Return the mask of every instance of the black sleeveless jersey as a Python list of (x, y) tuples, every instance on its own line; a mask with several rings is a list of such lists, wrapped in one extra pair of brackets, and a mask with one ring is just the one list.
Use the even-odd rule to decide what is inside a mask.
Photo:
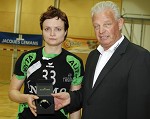
[[(24, 53), (20, 56), (16, 63), (15, 67), (14, 74), (16, 74), (18, 80), (24, 80), (24, 93), (27, 94), (37, 94), (37, 90), (36, 83), (38, 79), (43, 80), (47, 80), (51, 79), (52, 80), (53, 88), (53, 93), (63, 92), (67, 92), (70, 90), (70, 86), (73, 85), (80, 85), (82, 81), (84, 72), (83, 63), (81, 59), (72, 53), (71, 53), (64, 49), (62, 49), (62, 52), (58, 55), (51, 58), (44, 56), (43, 49), (44, 48), (41, 48), (33, 50)], [(25, 103), (19, 105), (18, 119), (32, 119), (36, 119), (30, 111), (28, 107), (27, 103)], [(42, 116), (38, 115), (37, 119), (66, 119), (68, 118), (68, 113), (65, 113), (64, 108), (60, 110), (55, 112), (55, 114), (53, 115)], [(25, 116), (23, 117), (21, 118), (21, 116)], [(28, 116), (27, 117), (27, 118), (24, 117)]]

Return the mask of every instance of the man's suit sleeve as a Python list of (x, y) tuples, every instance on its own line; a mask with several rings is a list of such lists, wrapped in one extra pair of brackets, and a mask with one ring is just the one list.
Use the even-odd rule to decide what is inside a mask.
[(144, 52), (140, 52), (137, 57), (136, 60), (132, 66), (131, 70), (129, 74), (128, 85), (128, 93), (127, 110), (127, 119), (150, 119), (150, 53), (148, 52), (142, 51)]
[(82, 108), (83, 95), (82, 94), (82, 88), (79, 90), (75, 91), (71, 91), (69, 92), (71, 100), (70, 104), (67, 106), (67, 110), (70, 114), (71, 113), (78, 110)]

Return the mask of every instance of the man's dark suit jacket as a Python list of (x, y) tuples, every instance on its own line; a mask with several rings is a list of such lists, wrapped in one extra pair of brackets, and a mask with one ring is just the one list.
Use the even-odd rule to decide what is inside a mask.
[(116, 50), (99, 75), (94, 87), (92, 88), (94, 74), (96, 66), (100, 53), (96, 50), (92, 51), (89, 55), (87, 59), (85, 70), (85, 74), (83, 84), (83, 86), (80, 91), (70, 92), (71, 100), (70, 109), (71, 111), (82, 107), (83, 110), (82, 115), (82, 119), (150, 119), (150, 53), (143, 48), (132, 43), (125, 38), (121, 44), (120, 44)]

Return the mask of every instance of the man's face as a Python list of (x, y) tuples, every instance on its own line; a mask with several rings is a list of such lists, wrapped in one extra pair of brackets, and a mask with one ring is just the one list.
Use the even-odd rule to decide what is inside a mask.
[(115, 45), (115, 43), (121, 36), (121, 31), (120, 31), (123, 25), (123, 20), (122, 18), (118, 19), (115, 19), (114, 14), (110, 9), (106, 9), (108, 10), (105, 10), (101, 12), (94, 14), (92, 18), (92, 22), (94, 27), (94, 29), (97, 39), (101, 45), (104, 49), (105, 50), (109, 49), (114, 43)]

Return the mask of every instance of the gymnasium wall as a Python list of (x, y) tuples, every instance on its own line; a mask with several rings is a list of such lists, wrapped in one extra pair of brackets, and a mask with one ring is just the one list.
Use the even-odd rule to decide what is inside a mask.
[[(69, 29), (68, 33), (68, 37), (86, 39), (86, 40), (95, 39), (95, 35), (94, 34), (92, 25), (91, 20), (90, 10), (92, 6), (100, 0), (60, 0), (60, 4), (59, 8), (65, 12), (68, 16), (70, 26)], [(40, 26), (39, 25), (39, 18), (42, 12), (43, 13), (50, 5), (54, 5), (54, 0), (22, 0), (21, 20), (20, 25), (19, 33), (26, 34), (41, 34)], [(4, 79), (9, 80), (11, 76), (11, 70), (13, 70), (13, 64), (16, 59), (15, 58), (15, 57), (19, 58), (20, 54), (27, 50), (33, 49), (39, 47), (27, 46), (21, 46), (9, 44), (0, 44), (0, 81), (1, 79), (6, 80)], [(16, 7), (16, 0), (0, 0), (0, 32), (14, 32), (15, 11)], [(88, 53), (83, 53), (77, 52), (74, 54), (76, 54), (83, 59), (84, 63), (85, 64)], [(121, 7), (121, 0), (112, 0), (115, 2)]]

